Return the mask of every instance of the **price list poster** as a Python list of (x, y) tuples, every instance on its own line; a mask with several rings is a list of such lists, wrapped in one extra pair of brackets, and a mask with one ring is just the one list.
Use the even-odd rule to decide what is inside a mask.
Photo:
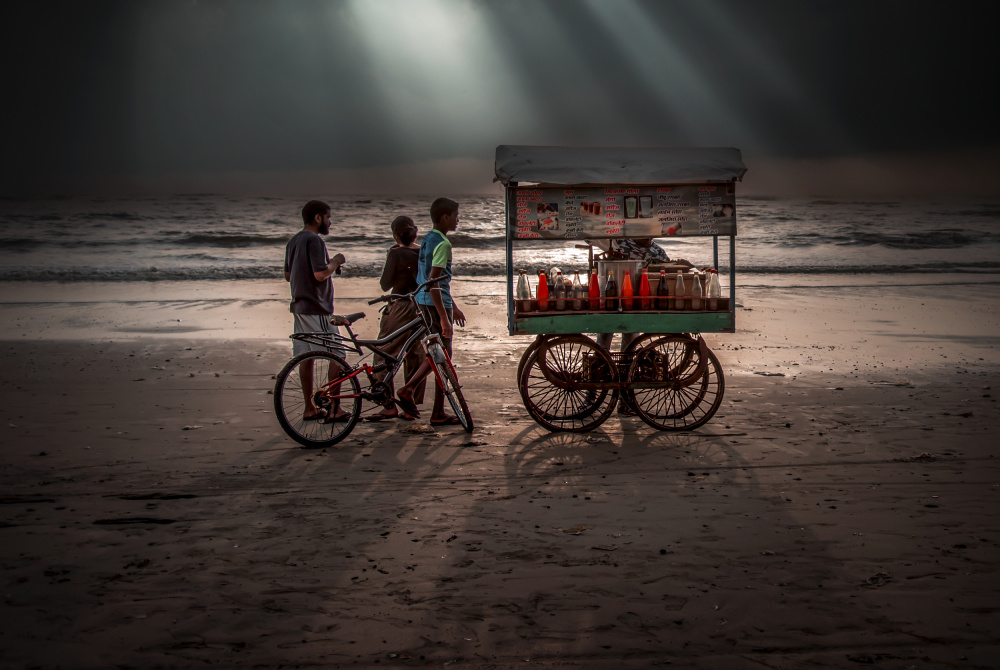
[(680, 236), (736, 236), (736, 209), (733, 183), (705, 183), (701, 184), (552, 188), (517, 188), (515, 195), (515, 210), (511, 223), (517, 239), (576, 239), (613, 237), (638, 238)]

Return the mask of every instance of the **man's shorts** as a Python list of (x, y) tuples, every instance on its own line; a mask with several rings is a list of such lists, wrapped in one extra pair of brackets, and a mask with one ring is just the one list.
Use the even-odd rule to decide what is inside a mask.
[[(293, 313), (294, 322), (293, 333), (315, 333), (340, 334), (339, 327), (330, 323), (330, 315), (297, 314)], [(342, 357), (346, 355), (346, 350), (342, 345), (323, 346), (299, 340), (293, 338), (293, 357), (309, 351), (329, 351)]]
[[(439, 334), (441, 333), (441, 324), (437, 309), (432, 305), (417, 304), (431, 323), (432, 332)], [(447, 338), (442, 337), (443, 346), (450, 356), (452, 352), (452, 338)], [(446, 308), (449, 323), (453, 323), (453, 312), (452, 308)]]

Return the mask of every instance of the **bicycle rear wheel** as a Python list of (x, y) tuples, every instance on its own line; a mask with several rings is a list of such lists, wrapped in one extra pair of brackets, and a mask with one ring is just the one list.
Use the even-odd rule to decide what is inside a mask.
[[(309, 448), (318, 448), (331, 446), (341, 441), (353, 430), (360, 416), (362, 404), (359, 381), (353, 376), (341, 381), (339, 392), (330, 387), (329, 382), (345, 376), (351, 369), (345, 359), (328, 352), (311, 351), (292, 358), (277, 375), (274, 391), (274, 408), (278, 421), (282, 428), (292, 439)], [(304, 415), (314, 408), (324, 415), (334, 416), (341, 409), (350, 415), (338, 421), (303, 419)]]
[(467, 434), (473, 431), (474, 425), (472, 417), (458, 382), (458, 378), (450, 359), (441, 344), (431, 343), (428, 348), (428, 353), (438, 384)]

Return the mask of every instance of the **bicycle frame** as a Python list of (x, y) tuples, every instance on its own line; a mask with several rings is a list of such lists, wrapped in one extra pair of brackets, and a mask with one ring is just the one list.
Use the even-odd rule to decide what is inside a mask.
[[(351, 341), (359, 345), (363, 345), (371, 351), (393, 361), (391, 366), (382, 363), (374, 367), (365, 361), (351, 368), (347, 374), (320, 385), (313, 394), (317, 396), (323, 394), (332, 401), (360, 397), (365, 400), (375, 401), (373, 394), (364, 390), (357, 394), (338, 394), (334, 395), (327, 393), (331, 388), (341, 385), (347, 380), (364, 372), (369, 380), (369, 385), (374, 382), (372, 374), (386, 369), (395, 374), (414, 340), (426, 331), (422, 328), (418, 328), (408, 339), (398, 356), (386, 354), (372, 345), (386, 343), (420, 322), (418, 317), (391, 335), (377, 340), (359, 340), (353, 337)], [(454, 374), (454, 366), (444, 351), (444, 359), (435, 365), (429, 349), (431, 344), (441, 345), (438, 334), (431, 334), (423, 340), (428, 349), (426, 356), (435, 375), (435, 380), (439, 388), (444, 389), (445, 385), (438, 365), (448, 364)], [(325, 336), (316, 336), (317, 340)]]
[[(390, 408), (397, 399), (393, 392), (392, 378), (412, 355), (414, 346), (421, 341), (426, 345), (426, 358), (420, 367), (420, 380), (428, 367), (434, 371), (439, 393), (435, 393), (435, 411), (441, 399), (446, 399), (456, 413), (454, 419), (439, 420), (437, 423), (460, 424), (466, 432), (472, 432), (474, 424), (454, 368), (439, 336), (431, 333), (434, 314), (417, 304), (415, 296), (428, 286), (446, 278), (442, 275), (423, 283), (406, 295), (390, 294), (368, 301), (369, 305), (406, 300), (418, 310), (412, 319), (386, 336), (375, 339), (359, 339), (351, 326), (366, 315), (362, 312), (332, 318), (332, 322), (346, 325), (346, 336), (338, 329), (334, 332), (293, 333), (292, 338), (314, 345), (313, 350), (293, 357), (275, 377), (274, 408), (281, 428), (293, 439), (308, 448), (326, 447), (340, 442), (353, 430), (363, 413), (376, 409), (364, 407), (363, 402)], [(361, 357), (353, 364), (344, 359), (351, 351)], [(393, 354), (387, 353), (398, 346), (401, 350)], [(380, 420), (390, 415), (383, 415), (369, 419)], [(369, 359), (369, 354), (377, 355), (380, 360)], [(367, 376), (364, 382), (357, 378), (363, 373)], [(419, 411), (412, 407), (414, 417), (419, 416)]]

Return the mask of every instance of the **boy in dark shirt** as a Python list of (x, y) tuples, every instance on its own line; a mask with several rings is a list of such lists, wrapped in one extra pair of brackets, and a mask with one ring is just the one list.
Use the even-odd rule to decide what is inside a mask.
[[(396, 294), (408, 294), (417, 287), (417, 266), (420, 247), (414, 244), (418, 228), (409, 216), (398, 216), (390, 225), (396, 244), (389, 249), (380, 282), (381, 289)], [(409, 323), (417, 316), (415, 309), (410, 301), (399, 300), (387, 306), (382, 314), (378, 338), (383, 338)], [(422, 344), (417, 343), (409, 351), (404, 360), (404, 379), (410, 381), (426, 357)], [(399, 413), (391, 400), (382, 411), (367, 417), (367, 421), (382, 421), (399, 417), (410, 421), (412, 416)], [(399, 339), (381, 348), (387, 353), (394, 355), (402, 348), (406, 338)], [(422, 403), (426, 384), (422, 382), (415, 387), (413, 400), (416, 405)], [(392, 393), (394, 379), (381, 372), (375, 374), (375, 378), (388, 384)]]

